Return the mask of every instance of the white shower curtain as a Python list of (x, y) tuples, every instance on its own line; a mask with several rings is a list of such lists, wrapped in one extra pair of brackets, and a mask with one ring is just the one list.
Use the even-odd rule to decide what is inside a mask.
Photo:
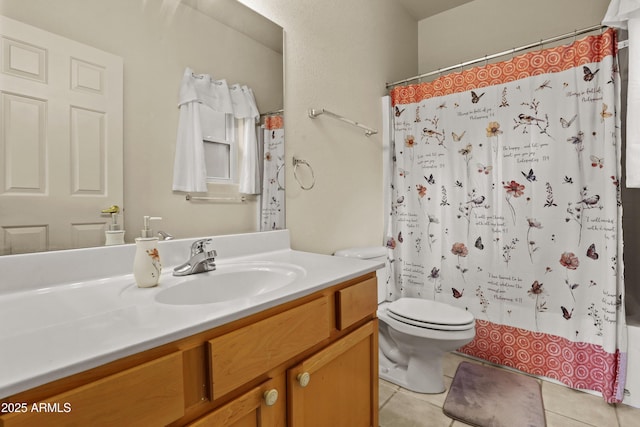
[(626, 352), (623, 298), (621, 207), (618, 188), (620, 169), (619, 89), (615, 52), (615, 32), (610, 30), (601, 35), (588, 37), (571, 45), (524, 54), (510, 60), (444, 76), (432, 82), (392, 89), (394, 165), (392, 180), (391, 220), (387, 243), (393, 276), (388, 298), (406, 296), (441, 300), (471, 311), (477, 319), (475, 340), (460, 351), (537, 375), (551, 377), (573, 387), (600, 391), (608, 402), (622, 401)]
[(284, 153), (284, 123), (282, 115), (274, 115), (265, 117), (263, 137), (263, 155), (264, 161), (262, 203), (261, 210), (261, 231), (285, 229), (285, 201), (284, 180), (285, 176)]

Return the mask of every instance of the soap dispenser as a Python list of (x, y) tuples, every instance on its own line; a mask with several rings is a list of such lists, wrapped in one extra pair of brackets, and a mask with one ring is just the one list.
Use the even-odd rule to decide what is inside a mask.
[(108, 230), (105, 231), (105, 245), (117, 245), (125, 243), (124, 239), (125, 229), (124, 231), (119, 223), (118, 213), (114, 212), (115, 213), (111, 213), (112, 222), (109, 226)]
[(156, 286), (158, 284), (162, 268), (161, 262), (158, 250), (158, 237), (154, 237), (150, 224), (151, 220), (161, 220), (161, 217), (143, 216), (144, 226), (140, 237), (135, 239), (136, 247), (136, 252), (134, 260), (133, 272), (138, 287), (144, 288)]
[(122, 228), (118, 221), (120, 209), (118, 205), (113, 205), (108, 208), (100, 210), (102, 214), (107, 214), (111, 215), (112, 223), (108, 225), (108, 230), (105, 230), (105, 245), (111, 245), (124, 244), (124, 236), (125, 232)]

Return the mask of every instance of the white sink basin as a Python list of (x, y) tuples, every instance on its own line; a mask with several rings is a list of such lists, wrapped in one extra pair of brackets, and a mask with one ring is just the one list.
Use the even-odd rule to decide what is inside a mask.
[(181, 305), (193, 305), (217, 303), (239, 299), (253, 297), (279, 289), (291, 284), (299, 277), (305, 275), (305, 270), (295, 265), (280, 263), (257, 263), (245, 263), (220, 265), (213, 271), (186, 276), (176, 285), (158, 292), (155, 297), (156, 301), (164, 304)]

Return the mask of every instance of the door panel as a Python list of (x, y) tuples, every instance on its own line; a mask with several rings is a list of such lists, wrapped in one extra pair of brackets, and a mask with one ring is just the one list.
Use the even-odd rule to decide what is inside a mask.
[(112, 205), (123, 206), (123, 63), (122, 58), (5, 17), (0, 16), (0, 217), (0, 255), (103, 245), (109, 216), (101, 215), (101, 210)]

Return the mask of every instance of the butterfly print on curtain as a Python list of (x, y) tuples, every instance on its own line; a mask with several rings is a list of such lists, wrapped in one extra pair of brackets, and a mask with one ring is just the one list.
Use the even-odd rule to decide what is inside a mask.
[[(442, 76), (432, 82), (396, 88), (391, 92), (394, 123), (394, 167), (389, 240), (393, 245), (392, 258), (395, 262), (393, 296), (428, 297), (468, 309), (476, 316), (479, 335), (461, 351), (530, 372), (554, 377), (570, 385), (600, 390), (610, 403), (620, 398), (622, 389), (614, 374), (625, 349), (616, 339), (623, 305), (617, 302), (623, 292), (621, 266), (621, 215), (619, 193), (619, 123), (614, 31), (606, 31), (602, 35), (590, 36), (571, 45), (535, 51), (501, 62)], [(600, 367), (589, 365), (588, 380), (569, 373), (583, 370), (557, 357), (552, 343), (560, 343), (571, 352), (589, 348), (587, 357), (605, 361)], [(549, 343), (550, 348), (535, 348), (536, 359), (557, 360), (558, 366), (548, 363), (545, 371), (517, 351), (507, 338), (516, 335), (527, 341), (533, 333), (538, 334), (531, 342)], [(487, 339), (492, 333), (501, 338), (499, 344)], [(401, 231), (402, 243), (395, 242)]]

